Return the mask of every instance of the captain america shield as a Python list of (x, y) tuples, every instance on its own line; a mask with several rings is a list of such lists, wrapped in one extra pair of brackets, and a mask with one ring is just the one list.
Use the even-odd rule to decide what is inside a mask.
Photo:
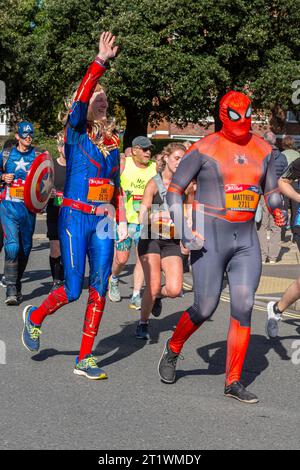
[(47, 204), (54, 186), (54, 166), (52, 158), (48, 152), (44, 152), (36, 157), (27, 175), (24, 187), (24, 201), (26, 206), (30, 212), (37, 213), (42, 212)]

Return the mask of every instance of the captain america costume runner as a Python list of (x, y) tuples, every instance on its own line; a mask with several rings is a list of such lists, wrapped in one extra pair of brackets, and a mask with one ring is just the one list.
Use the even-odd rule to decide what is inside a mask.
[[(97, 227), (104, 219), (111, 223), (107, 214), (107, 206), (112, 203), (116, 210), (116, 218), (119, 223), (126, 220), (120, 186), (120, 162), (117, 136), (105, 140), (100, 148), (91, 140), (91, 130), (87, 121), (88, 106), (99, 78), (103, 75), (106, 69), (102, 60), (97, 56), (88, 69), (78, 89), (70, 111), (65, 133), (65, 152), (67, 164), (66, 180), (62, 207), (59, 217), (59, 234), (65, 278), (65, 284), (52, 292), (39, 308), (35, 309), (29, 306), (24, 314), (25, 325), (23, 334), (23, 343), (29, 350), (24, 334), (29, 320), (33, 327), (40, 326), (46, 316), (52, 314), (62, 306), (79, 298), (83, 287), (86, 257), (87, 255), (90, 267), (89, 284), (89, 295), (85, 315), (82, 339), (78, 360), (79, 362), (90, 356), (95, 338), (97, 334), (104, 307), (109, 275), (110, 276), (114, 250), (114, 238), (109, 236), (103, 237), (98, 236)], [(99, 376), (87, 378), (106, 378), (106, 374), (102, 370)], [(33, 347), (39, 347), (38, 341)]]
[[(6, 303), (13, 305), (21, 301), (21, 280), (27, 265), (32, 245), (32, 239), (35, 227), (36, 215), (28, 210), (24, 202), (24, 186), (27, 175), (35, 159), (41, 152), (30, 145), (26, 151), (20, 151), (16, 145), (8, 151), (4, 151), (0, 153), (0, 179), (5, 174), (13, 174), (13, 181), (9, 184), (5, 184), (1, 195), (0, 214), (4, 235), (5, 263), (4, 272), (7, 288), (7, 296)], [(32, 124), (24, 121), (18, 124), (18, 136), (25, 139), (29, 134), (33, 138), (34, 132)], [(11, 303), (7, 301), (15, 300)]]
[(249, 403), (257, 402), (255, 395), (247, 392), (239, 382), (250, 337), (251, 318), (255, 292), (258, 286), (261, 273), (261, 255), (254, 220), (261, 187), (267, 206), (279, 226), (284, 225), (286, 215), (282, 209), (282, 199), (279, 193), (271, 146), (258, 136), (250, 132), (251, 124), (251, 101), (245, 94), (232, 91), (224, 96), (220, 104), (220, 118), (223, 124), (222, 131), (210, 135), (194, 144), (183, 158), (173, 178), (168, 191), (167, 199), (174, 222), (182, 219), (182, 193), (194, 177), (198, 182), (193, 206), (194, 230), (194, 243), (203, 239), (203, 234), (197, 233), (198, 229), (195, 225), (195, 214), (199, 211), (204, 215), (204, 244), (191, 252), (191, 260), (194, 284), (194, 304), (182, 314), (174, 333), (166, 345), (159, 366), (159, 374), (163, 382), (172, 383), (176, 380), (175, 369), (178, 356), (185, 342), (215, 312), (220, 299), (224, 272), (227, 272), (230, 289), (231, 303), (231, 317), (227, 343), (226, 378), (225, 394)]

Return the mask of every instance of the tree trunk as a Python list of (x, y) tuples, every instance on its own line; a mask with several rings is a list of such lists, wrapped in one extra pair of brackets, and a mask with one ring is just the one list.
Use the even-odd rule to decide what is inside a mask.
[(125, 104), (126, 123), (126, 127), (124, 135), (123, 148), (131, 147), (132, 141), (135, 137), (140, 136), (147, 136), (147, 131), (149, 115), (149, 111), (145, 109), (137, 109), (134, 105), (130, 104)]

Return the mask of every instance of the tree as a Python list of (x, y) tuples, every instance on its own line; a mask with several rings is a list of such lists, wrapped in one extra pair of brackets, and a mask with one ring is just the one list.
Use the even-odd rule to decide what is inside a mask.
[(125, 142), (129, 143), (131, 138), (138, 133), (145, 133), (148, 119), (154, 122), (164, 117), (181, 124), (198, 121), (212, 113), (218, 126), (218, 105), (220, 97), (230, 88), (252, 93), (255, 107), (271, 109), (279, 102), (286, 107), (292, 107), (292, 82), (300, 76), (299, 46), (300, 36), (300, 14), (299, 1), (289, 0), (283, 2), (271, 0), (202, 0), (168, 1), (158, 0), (133, 2), (128, 0), (109, 3), (100, 22), (103, 27), (110, 27), (120, 38), (122, 49), (112, 73), (107, 79), (108, 88), (114, 99), (118, 99), (126, 110), (127, 124)]
[(0, 80), (4, 81), (6, 86), (6, 105), (10, 110), (12, 118), (22, 112), (27, 113), (26, 83), (23, 78), (24, 70), (28, 62), (29, 57), (25, 52), (25, 48), (24, 43), (32, 32), (32, 25), (31, 21), (34, 17), (37, 10), (37, 6), (35, 0), (0, 0), (0, 31), (1, 29), (0, 42), (1, 57), (0, 64)]
[[(6, 16), (10, 15), (8, 29), (5, 21), (0, 22), (4, 29), (4, 48), (5, 56), (4, 75), (17, 83), (9, 88), (9, 103), (22, 103), (22, 110), (49, 132), (55, 131), (57, 111), (63, 106), (63, 99), (82, 77), (87, 65), (97, 51), (96, 44), (101, 30), (112, 30), (117, 36), (120, 46), (120, 53), (103, 79), (106, 86), (112, 109), (117, 106), (124, 108), (126, 116), (125, 146), (129, 145), (134, 136), (146, 133), (148, 121), (155, 123), (165, 117), (180, 125), (205, 119), (209, 115), (213, 115), (218, 128), (218, 105), (220, 97), (229, 89), (242, 90), (252, 95), (256, 109), (273, 109), (277, 106), (294, 109), (292, 83), (300, 77), (299, 43), (300, 39), (300, 0), (214, 0), (117, 0), (66, 0), (61, 3), (56, 0), (8, 0), (10, 7), (3, 6)], [(22, 11), (26, 21), (22, 24)], [(11, 6), (18, 4), (16, 11)]]
[(61, 127), (57, 120), (58, 111), (64, 109), (64, 99), (73, 91), (75, 86), (83, 75), (88, 63), (92, 60), (96, 50), (96, 45), (99, 35), (95, 27), (95, 8), (97, 8), (97, 0), (65, 0), (61, 2), (54, 0), (9, 0), (3, 6), (5, 17), (2, 24), (6, 35), (7, 40), (1, 44), (7, 58), (6, 62), (2, 66), (0, 77), (4, 76), (8, 85), (8, 102), (10, 109), (14, 111), (18, 118), (26, 116), (37, 123), (47, 134), (53, 134)]

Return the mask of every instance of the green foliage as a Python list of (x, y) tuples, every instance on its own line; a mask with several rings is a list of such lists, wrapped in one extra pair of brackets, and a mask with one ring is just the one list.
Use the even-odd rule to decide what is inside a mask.
[(207, 0), (99, 0), (41, 0), (0, 0), (1, 14), (0, 23), (1, 33), (0, 44), (3, 55), (0, 72), (0, 78), (6, 82), (9, 106), (16, 115), (29, 118), (40, 125), (47, 135), (58, 131), (57, 114), (63, 107), (63, 98), (73, 90), (97, 51), (99, 32), (103, 30), (112, 30), (117, 36), (120, 47), (120, 53), (103, 79), (107, 89), (112, 112), (116, 109), (121, 122), (126, 114), (125, 147), (129, 144), (132, 137), (140, 133), (145, 133), (148, 120), (155, 123), (165, 117), (181, 126), (190, 121), (196, 122), (210, 114), (217, 116), (217, 104), (220, 96), (230, 88), (250, 92), (257, 108), (272, 109), (277, 103), (286, 108), (294, 108), (291, 98), (293, 93), (292, 82), (300, 78), (300, 0)]

